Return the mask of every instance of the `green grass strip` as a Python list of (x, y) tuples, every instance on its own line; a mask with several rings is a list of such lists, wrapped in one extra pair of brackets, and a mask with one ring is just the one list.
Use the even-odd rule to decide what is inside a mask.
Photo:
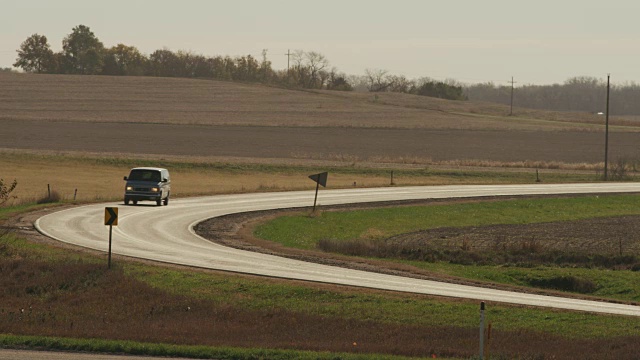
[(270, 349), (194, 346), (172, 345), (96, 339), (81, 339), (7, 335), (0, 335), (0, 347), (19, 349), (25, 348), (32, 349), (43, 349), (74, 352), (85, 352), (115, 354), (123, 354), (141, 356), (175, 357), (201, 359), (238, 360), (256, 360), (260, 359), (281, 360), (321, 360), (325, 359), (332, 360), (359, 360), (372, 359), (393, 360), (410, 359), (406, 357), (376, 354), (372, 355), (320, 352)]
[(442, 262), (435, 263), (412, 261), (399, 261), (428, 271), (435, 274), (440, 274), (492, 283), (498, 283), (526, 287), (531, 287), (532, 283), (564, 277), (571, 277), (588, 281), (597, 285), (597, 289), (587, 295), (605, 299), (640, 302), (640, 273), (632, 271), (619, 271), (585, 268), (563, 268), (547, 266), (541, 266), (533, 268), (527, 268), (512, 266), (481, 266), (453, 264)]
[(280, 217), (258, 227), (255, 232), (258, 237), (280, 243), (286, 246), (304, 249), (314, 249), (320, 239), (348, 240), (369, 237), (374, 234), (379, 238), (428, 229), (443, 227), (458, 227), (506, 224), (525, 224), (586, 219), (590, 218), (640, 214), (640, 195), (612, 195), (610, 196), (587, 196), (567, 198), (536, 198), (499, 201), (423, 206), (370, 209), (354, 211), (322, 212), (320, 216), (311, 217), (305, 214)]
[[(176, 294), (187, 294), (199, 299), (205, 299), (224, 306), (234, 306), (257, 310), (279, 309), (330, 317), (335, 317), (407, 325), (476, 327), (478, 319), (478, 301), (445, 299), (419, 295), (399, 293), (393, 294), (364, 293), (357, 290), (331, 291), (311, 285), (307, 286), (271, 282), (241, 277), (210, 274), (194, 271), (182, 271), (136, 264), (128, 264), (125, 269), (128, 274), (159, 289)], [(640, 322), (637, 318), (515, 306), (493, 303), (488, 305), (487, 316), (493, 323), (496, 329), (517, 331), (522, 330), (549, 333), (570, 338), (592, 338), (640, 335)]]
[[(278, 218), (257, 228), (255, 234), (262, 238), (280, 243), (286, 246), (313, 250), (320, 239), (348, 240), (375, 237), (380, 238), (427, 229), (442, 227), (482, 226), (500, 224), (523, 224), (578, 220), (591, 218), (640, 214), (639, 195), (607, 195), (602, 196), (585, 196), (569, 198), (531, 199), (522, 199), (503, 201), (410, 207), (387, 208), (339, 212), (323, 212), (320, 216), (312, 217), (303, 214)], [(428, 262), (389, 260), (405, 263), (438, 274), (495, 283), (527, 287), (533, 287), (542, 280), (569, 276), (595, 284), (597, 289), (588, 295), (604, 299), (640, 302), (640, 285), (637, 272), (578, 268), (571, 269), (545, 266), (533, 268), (522, 268), (515, 266), (483, 266), (451, 264), (446, 262)]]

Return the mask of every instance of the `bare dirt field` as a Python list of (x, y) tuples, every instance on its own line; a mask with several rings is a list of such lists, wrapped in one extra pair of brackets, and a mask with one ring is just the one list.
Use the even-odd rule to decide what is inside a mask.
[[(506, 116), (508, 109), (501, 105), (451, 101), (403, 94), (364, 94), (323, 91), (298, 91), (273, 88), (259, 85), (200, 80), (160, 78), (15, 74), (0, 74), (0, 148), (108, 153), (153, 154), (211, 157), (324, 159), (339, 158), (361, 161), (381, 160), (396, 163), (398, 159), (417, 158), (435, 161), (476, 160), (505, 162), (524, 161), (555, 161), (569, 163), (600, 163), (603, 157), (604, 136), (601, 117), (589, 114), (548, 112), (520, 109), (514, 117)], [(633, 122), (613, 118), (610, 139), (610, 158), (637, 158), (640, 141), (640, 127), (622, 126)]]
[[(217, 157), (330, 159), (341, 158), (357, 161), (388, 160), (392, 162), (402, 158), (416, 158), (437, 161), (466, 160), (480, 160), (506, 162), (527, 161), (553, 161), (569, 163), (598, 163), (603, 159), (604, 137), (601, 133), (564, 131), (560, 132), (534, 131), (462, 130), (398, 129), (364, 128), (306, 127), (209, 126), (193, 125), (123, 123), (95, 123), (39, 120), (0, 120), (0, 147), (18, 149), (91, 152), (98, 153), (119, 153)], [(622, 132), (610, 134), (610, 159), (621, 157), (636, 159), (639, 155), (640, 133)]]
[[(550, 112), (515, 108), (515, 116), (508, 116), (510, 108), (498, 104), (443, 100), (429, 97), (392, 93), (363, 93), (328, 91), (310, 91), (290, 90), (259, 85), (217, 81), (170, 78), (56, 75), (1, 73), (0, 81), (0, 118), (15, 120), (36, 119), (62, 121), (208, 125), (303, 126), (456, 129), (548, 130), (571, 129), (585, 131), (601, 131), (603, 117), (587, 113)], [(640, 131), (639, 123), (623, 118), (614, 118), (610, 119), (612, 125), (628, 125), (625, 131)]]

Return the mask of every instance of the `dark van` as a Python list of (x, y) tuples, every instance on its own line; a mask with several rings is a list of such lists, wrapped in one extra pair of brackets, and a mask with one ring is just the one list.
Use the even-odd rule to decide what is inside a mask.
[(146, 200), (153, 201), (159, 206), (163, 203), (168, 206), (170, 194), (170, 178), (169, 171), (163, 168), (143, 167), (131, 169), (129, 176), (125, 176), (124, 179), (126, 182), (124, 201), (125, 205), (129, 205), (133, 201), (133, 205), (137, 205), (138, 201)]

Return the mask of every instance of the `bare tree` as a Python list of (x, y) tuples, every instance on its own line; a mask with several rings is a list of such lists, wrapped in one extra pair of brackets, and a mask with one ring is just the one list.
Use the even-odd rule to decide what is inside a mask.
[(367, 79), (368, 85), (368, 90), (371, 92), (382, 92), (387, 91), (390, 84), (387, 78), (388, 71), (380, 69), (365, 69), (365, 75)]
[(321, 77), (319, 73), (329, 66), (329, 62), (324, 55), (317, 52), (312, 51), (305, 54), (306, 64), (309, 70), (309, 81), (307, 85), (308, 88), (320, 88), (324, 85), (324, 81), (328, 78), (328, 73)]
[(415, 85), (414, 81), (408, 80), (405, 76), (399, 75), (401, 76), (391, 75), (386, 78), (389, 84), (388, 91), (394, 92), (407, 93), (409, 92), (411, 88)]
[(293, 69), (298, 69), (302, 67), (302, 64), (304, 60), (304, 52), (305, 51), (297, 49), (299, 50), (294, 50), (291, 54), (291, 60), (293, 64)]
[(346, 77), (346, 81), (351, 85), (354, 91), (359, 92), (365, 92), (369, 91), (368, 78), (364, 75), (347, 75)]

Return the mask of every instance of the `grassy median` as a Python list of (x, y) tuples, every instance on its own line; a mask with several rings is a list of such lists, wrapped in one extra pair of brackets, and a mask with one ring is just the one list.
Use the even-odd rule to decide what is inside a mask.
[[(600, 236), (610, 236), (605, 241), (594, 235), (598, 246), (590, 249), (590, 239), (585, 239), (584, 243), (567, 241), (564, 234), (549, 232), (552, 223), (559, 228), (566, 227), (573, 222), (581, 220), (586, 227), (591, 220), (640, 215), (639, 195), (604, 195), (554, 198), (534, 198), (432, 205), (383, 208), (352, 211), (325, 211), (313, 216), (305, 213), (280, 217), (258, 227), (255, 232), (257, 236), (286, 246), (310, 250), (317, 249), (349, 255), (380, 258), (412, 265), (437, 275), (446, 275), (486, 282), (573, 292), (601, 298), (625, 301), (640, 302), (640, 266), (639, 241), (632, 230), (617, 230), (613, 235), (615, 224), (610, 225), (610, 230), (594, 227)], [(502, 233), (492, 233), (479, 246), (473, 236), (464, 232), (476, 233), (478, 228), (494, 227), (503, 226)], [(539, 223), (543, 229), (535, 232), (524, 226)], [(448, 230), (420, 235), (419, 231), (441, 228)], [(416, 236), (406, 239), (399, 235), (418, 232)]]

